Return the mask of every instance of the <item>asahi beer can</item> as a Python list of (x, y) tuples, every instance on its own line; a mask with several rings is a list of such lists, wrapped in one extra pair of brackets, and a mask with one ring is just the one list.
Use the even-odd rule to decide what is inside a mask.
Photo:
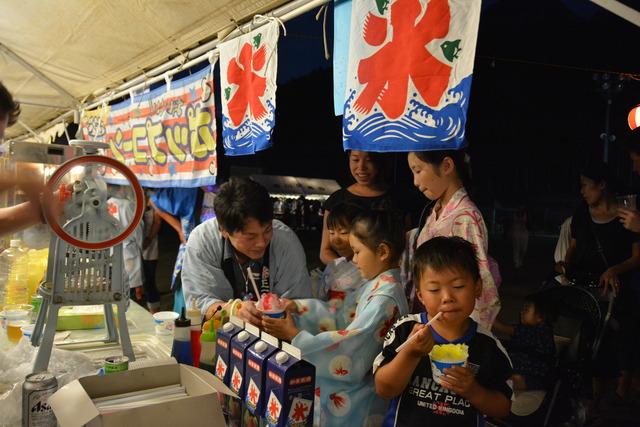
[(49, 397), (57, 391), (58, 385), (56, 377), (52, 374), (48, 372), (41, 372), (28, 375), (25, 379), (22, 391), (22, 427), (56, 427), (57, 424), (55, 416), (48, 402)]
[(113, 357), (109, 357), (105, 359), (104, 366), (104, 370), (105, 374), (109, 374), (117, 372), (128, 371), (129, 361), (128, 357), (124, 356), (115, 356)]

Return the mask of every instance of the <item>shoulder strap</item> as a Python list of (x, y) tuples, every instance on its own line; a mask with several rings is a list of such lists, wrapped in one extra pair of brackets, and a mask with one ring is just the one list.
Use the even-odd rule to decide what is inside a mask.
[(435, 204), (436, 200), (429, 201), (422, 210), (418, 225), (418, 229), (413, 238), (411, 245), (414, 252), (417, 248), (417, 241), (420, 234), (422, 230), (426, 224), (427, 220), (431, 213)]
[(595, 241), (597, 249), (597, 251), (600, 255), (605, 265), (605, 268), (609, 268), (609, 264), (600, 241), (595, 230), (594, 223), (593, 225), (593, 220), (590, 213), (587, 208), (588, 217), (587, 218), (589, 226), (590, 229)]

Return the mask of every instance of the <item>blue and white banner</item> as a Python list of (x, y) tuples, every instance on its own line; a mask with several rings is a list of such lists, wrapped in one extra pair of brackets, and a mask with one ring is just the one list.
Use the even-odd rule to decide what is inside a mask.
[(273, 21), (249, 33), (219, 45), (220, 59), (220, 71), (223, 129), (222, 134), (225, 154), (229, 156), (248, 155), (268, 148), (272, 145), (271, 136), (275, 123), (277, 59), (277, 45), (279, 33), (279, 22)]
[(412, 151), (461, 148), (464, 140), (481, 4), (480, 0), (353, 0), (351, 16), (351, 29), (346, 94), (343, 122), (343, 140), (345, 149), (385, 152), (398, 151)]

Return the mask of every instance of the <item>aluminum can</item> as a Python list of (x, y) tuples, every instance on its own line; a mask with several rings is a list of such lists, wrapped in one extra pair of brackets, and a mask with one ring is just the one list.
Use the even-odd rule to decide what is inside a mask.
[(103, 365), (105, 374), (111, 374), (111, 373), (127, 371), (129, 365), (129, 361), (128, 357), (124, 356), (115, 356), (113, 357), (109, 357), (105, 359), (104, 366)]
[(26, 376), (22, 390), (22, 427), (56, 427), (57, 424), (55, 416), (47, 400), (58, 390), (58, 383), (56, 378), (52, 373), (46, 372), (33, 373)]

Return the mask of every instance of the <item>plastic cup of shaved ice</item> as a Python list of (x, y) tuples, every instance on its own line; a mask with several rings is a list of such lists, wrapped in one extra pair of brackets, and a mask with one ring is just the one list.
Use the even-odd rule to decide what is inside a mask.
[(432, 375), (433, 379), (436, 383), (441, 384), (441, 378), (446, 376), (443, 370), (455, 366), (465, 366), (468, 358), (468, 346), (465, 344), (444, 344), (442, 345), (435, 345), (429, 354), (431, 362)]
[(285, 304), (276, 294), (270, 293), (263, 293), (260, 299), (256, 305), (257, 309), (267, 316), (274, 318), (281, 318), (285, 316), (286, 312), (286, 308)]

